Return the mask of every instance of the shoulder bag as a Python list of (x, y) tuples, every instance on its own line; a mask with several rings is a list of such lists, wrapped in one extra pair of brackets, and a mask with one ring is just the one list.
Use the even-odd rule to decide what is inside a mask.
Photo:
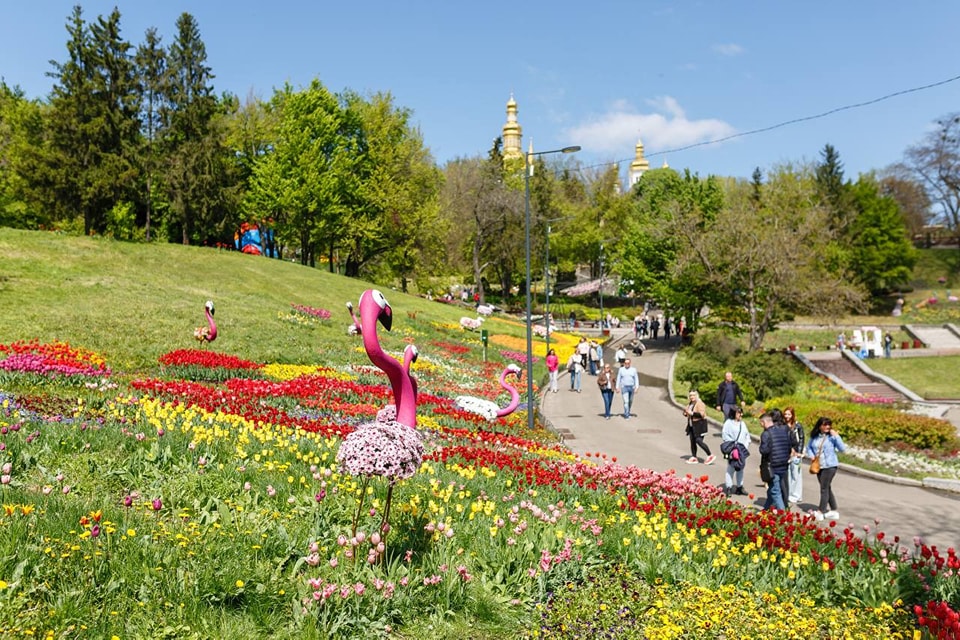
[(825, 443), (826, 437), (821, 435), (821, 442), (818, 448), (817, 454), (810, 463), (809, 470), (810, 474), (818, 474), (821, 468), (820, 463), (820, 457)]

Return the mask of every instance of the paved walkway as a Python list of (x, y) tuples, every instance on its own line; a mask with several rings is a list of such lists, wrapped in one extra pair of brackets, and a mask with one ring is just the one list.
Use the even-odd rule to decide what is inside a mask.
[[(705, 440), (718, 459), (714, 465), (689, 465), (684, 462), (690, 454), (682, 409), (668, 396), (668, 383), (676, 342), (646, 340), (648, 349), (642, 357), (631, 357), (640, 374), (642, 385), (635, 397), (631, 419), (622, 418), (623, 404), (618, 394), (614, 399), (614, 412), (620, 413), (609, 420), (603, 419), (603, 402), (594, 377), (584, 374), (582, 393), (570, 392), (567, 374), (561, 376), (558, 393), (544, 393), (542, 412), (554, 429), (565, 436), (566, 445), (577, 454), (600, 452), (615, 457), (620, 465), (634, 465), (659, 471), (676, 470), (677, 474), (708, 475), (713, 484), (722, 486), (726, 464), (719, 454), (720, 430), (714, 425)], [(921, 536), (925, 542), (944, 550), (949, 547), (960, 548), (960, 495), (919, 487), (901, 485), (840, 470), (833, 485), (843, 526), (853, 522), (861, 533), (865, 524), (876, 530), (875, 518), (888, 538), (897, 535), (911, 547), (913, 536)], [(742, 504), (761, 508), (766, 494), (758, 473), (759, 455), (754, 443), (747, 465), (744, 486), (755, 498), (734, 496)], [(816, 479), (804, 470), (803, 500), (798, 507), (804, 511), (815, 508), (820, 495)], [(603, 352), (608, 362), (612, 360), (617, 343), (629, 339), (629, 331), (620, 329)]]

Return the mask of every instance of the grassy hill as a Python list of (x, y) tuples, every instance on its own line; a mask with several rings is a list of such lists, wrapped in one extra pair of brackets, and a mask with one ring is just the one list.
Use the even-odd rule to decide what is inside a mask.
[[(131, 244), (104, 239), (0, 228), (0, 335), (4, 342), (37, 338), (42, 342), (61, 340), (102, 353), (114, 368), (140, 370), (155, 366), (159, 355), (175, 349), (196, 347), (193, 328), (204, 325), (203, 305), (208, 298), (215, 301), (219, 336), (213, 348), (259, 362), (315, 364), (324, 362), (324, 350), (351, 347), (356, 341), (347, 339), (346, 328), (350, 321), (344, 303), (354, 301), (371, 284), (293, 263), (207, 248), (167, 244)], [(407, 328), (429, 322), (457, 322), (466, 310), (391, 291), (384, 291), (395, 310), (406, 316), (401, 324)], [(332, 311), (332, 318), (309, 331), (291, 331), (280, 315), (288, 313), (294, 303)], [(496, 330), (521, 336), (523, 327), (504, 325)]]

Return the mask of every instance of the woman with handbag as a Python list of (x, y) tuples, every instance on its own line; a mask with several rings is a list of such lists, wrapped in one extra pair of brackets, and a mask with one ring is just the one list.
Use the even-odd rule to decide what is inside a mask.
[[(725, 495), (746, 495), (743, 484), (745, 461), (749, 453), (748, 448), (751, 441), (751, 437), (746, 425), (742, 419), (742, 410), (739, 406), (730, 410), (729, 417), (723, 424), (722, 435), (721, 452), (728, 462), (725, 474)], [(737, 481), (734, 486), (734, 477)]]
[(686, 432), (690, 441), (691, 456), (687, 460), (687, 464), (696, 464), (700, 462), (697, 456), (697, 447), (701, 448), (707, 455), (704, 464), (713, 464), (715, 457), (704, 441), (704, 436), (708, 430), (705, 403), (701, 400), (697, 391), (690, 391), (689, 396), (689, 402), (683, 413), (687, 420)]
[(598, 379), (598, 383), (602, 396), (604, 404), (604, 417), (609, 420), (611, 416), (612, 401), (614, 394), (614, 387), (615, 383), (610, 364), (603, 364), (602, 368), (599, 373)]
[(837, 503), (832, 488), (832, 482), (836, 474), (839, 464), (837, 453), (845, 451), (846, 446), (837, 432), (833, 427), (831, 418), (826, 417), (820, 417), (811, 431), (806, 451), (808, 457), (812, 459), (810, 472), (816, 474), (820, 485), (820, 494), (819, 509), (810, 513), (818, 520), (838, 520), (840, 516), (837, 510)]

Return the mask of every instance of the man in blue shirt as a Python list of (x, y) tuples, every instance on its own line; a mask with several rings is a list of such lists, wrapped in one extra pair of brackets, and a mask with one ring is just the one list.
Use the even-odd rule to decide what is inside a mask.
[[(785, 499), (788, 494), (787, 477), (788, 467), (793, 446), (789, 429), (783, 422), (782, 415), (778, 409), (774, 409), (761, 415), (760, 421), (764, 430), (761, 435), (759, 449), (761, 456), (761, 476), (767, 484), (767, 496), (763, 509), (773, 508), (785, 511)], [(765, 466), (769, 471), (764, 470)]]
[(624, 418), (629, 420), (633, 396), (636, 389), (639, 385), (639, 378), (637, 370), (632, 365), (630, 359), (625, 359), (617, 374), (616, 381), (616, 387), (622, 394), (624, 409)]

